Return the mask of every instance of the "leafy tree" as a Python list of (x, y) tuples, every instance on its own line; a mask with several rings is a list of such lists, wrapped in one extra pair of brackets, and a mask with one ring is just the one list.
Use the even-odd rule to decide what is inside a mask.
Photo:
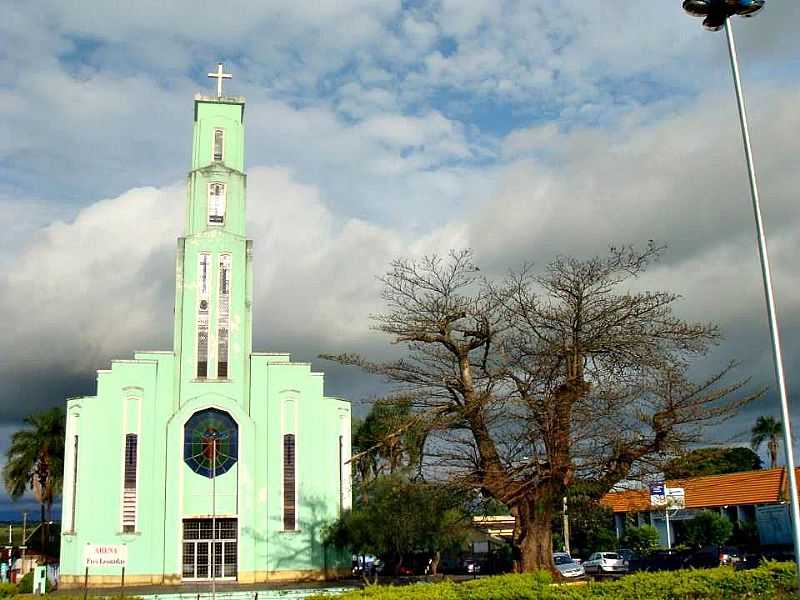
[(778, 448), (782, 434), (782, 424), (771, 416), (759, 416), (751, 432), (751, 448), (756, 451), (765, 443), (766, 443), (770, 458), (770, 468), (774, 468), (777, 463)]
[(500, 502), (496, 499), (491, 497), (485, 498), (481, 496), (476, 502), (474, 502), (470, 508), (470, 512), (475, 516), (506, 516), (511, 514), (507, 506)]
[(684, 533), (684, 538), (687, 545), (697, 548), (709, 545), (721, 545), (727, 542), (730, 538), (733, 532), (733, 525), (727, 517), (723, 516), (716, 512), (705, 510), (692, 519), (686, 522)]
[(408, 349), (404, 359), (377, 363), (355, 355), (327, 356), (341, 363), (358, 366), (398, 384), (404, 399), (411, 398), (414, 418), (429, 430), (428, 462), (466, 489), (478, 489), (508, 506), (515, 519), (513, 542), (522, 571), (552, 568), (552, 518), (565, 491), (574, 479), (596, 480), (600, 493), (622, 480), (640, 477), (700, 438), (701, 428), (726, 418), (756, 395), (732, 397), (745, 383), (722, 384), (733, 364), (701, 383), (691, 382), (686, 375), (692, 359), (703, 356), (720, 337), (714, 324), (687, 322), (673, 315), (672, 306), (679, 296), (664, 291), (631, 291), (631, 280), (642, 274), (661, 251), (652, 244), (644, 251), (612, 248), (607, 256), (588, 259), (558, 258), (538, 275), (528, 266), (498, 282), (481, 277), (469, 251), (452, 252), (448, 258), (397, 259), (381, 279), (387, 310), (373, 317), (377, 329)]
[[(613, 511), (600, 504), (597, 487), (593, 482), (583, 481), (577, 481), (570, 486), (567, 491), (568, 505), (568, 512), (570, 524), (570, 549), (573, 556), (580, 556), (587, 557), (597, 551), (611, 550), (617, 546), (618, 542), (614, 526)], [(556, 516), (553, 522), (553, 528), (557, 531), (563, 528), (560, 517)]]
[(12, 499), (17, 501), (29, 488), (40, 505), (41, 513), (41, 537), (42, 551), (46, 552), (46, 541), (49, 537), (48, 523), (53, 502), (62, 491), (63, 477), (63, 464), (65, 437), (65, 411), (63, 407), (56, 407), (24, 418), (25, 427), (12, 435), (11, 442), (6, 454), (7, 462), (3, 469), (3, 476), (6, 489)]
[(744, 447), (724, 448), (715, 448), (711, 447), (696, 449), (670, 461), (664, 466), (664, 476), (669, 479), (680, 479), (694, 477), (732, 473), (762, 469), (762, 462), (760, 458), (753, 450)]
[(759, 544), (760, 540), (757, 523), (752, 521), (737, 521), (733, 526), (733, 533), (729, 542), (732, 544), (739, 546), (755, 546)]
[(621, 539), (621, 546), (632, 550), (639, 555), (646, 556), (648, 555), (659, 546), (660, 538), (659, 534), (656, 528), (650, 525), (644, 525), (637, 527), (627, 527)]
[(378, 556), (397, 573), (404, 562), (414, 553), (426, 553), (433, 559), (432, 566), (435, 575), (441, 551), (462, 547), (471, 519), (465, 508), (464, 496), (460, 491), (443, 484), (408, 480), (399, 475), (378, 477), (369, 488), (369, 501), (346, 512), (327, 530), (326, 541), (340, 548), (348, 548), (356, 554), (370, 554)]
[(372, 455), (376, 475), (385, 474), (392, 474), (399, 470), (418, 470), (422, 455), (421, 448), (424, 444), (424, 432), (412, 421), (411, 399), (403, 396), (390, 399), (376, 399), (368, 415), (359, 428), (356, 436), (359, 447), (364, 449), (365, 455)]
[(397, 398), (390, 401), (380, 399), (376, 400), (366, 418), (354, 425), (352, 436), (353, 456), (351, 460), (353, 464), (356, 488), (359, 492), (363, 501), (368, 501), (367, 491), (371, 482), (381, 475), (401, 472), (411, 475), (421, 476), (426, 430), (414, 421), (411, 409), (411, 402), (409, 398)]

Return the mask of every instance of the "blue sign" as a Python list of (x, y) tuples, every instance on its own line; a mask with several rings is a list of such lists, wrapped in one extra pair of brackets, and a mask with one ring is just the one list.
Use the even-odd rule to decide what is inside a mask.
[(666, 490), (664, 482), (656, 484), (650, 486), (650, 500), (651, 506), (658, 507), (666, 505)]

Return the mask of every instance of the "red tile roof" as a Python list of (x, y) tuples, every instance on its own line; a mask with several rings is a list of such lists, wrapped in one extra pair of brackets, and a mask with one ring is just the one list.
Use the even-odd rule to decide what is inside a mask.
[[(718, 507), (729, 505), (744, 505), (778, 503), (786, 498), (785, 470), (781, 468), (727, 474), (666, 481), (667, 487), (684, 487), (686, 508), (695, 508)], [(626, 491), (608, 493), (601, 500), (601, 504), (610, 508), (615, 512), (636, 512), (650, 509), (649, 490), (630, 490)], [(800, 468), (795, 470), (800, 475)]]

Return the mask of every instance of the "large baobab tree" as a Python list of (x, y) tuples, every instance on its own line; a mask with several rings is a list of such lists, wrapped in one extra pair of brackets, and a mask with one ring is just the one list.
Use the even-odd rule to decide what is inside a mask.
[(581, 260), (559, 257), (538, 275), (527, 267), (496, 283), (480, 276), (469, 251), (453, 252), (450, 256), (393, 261), (391, 270), (381, 278), (387, 311), (373, 317), (376, 328), (407, 348), (405, 358), (380, 364), (348, 353), (331, 358), (385, 377), (398, 385), (399, 398), (413, 397), (412, 424), (424, 423), (430, 433), (427, 453), (440, 472), (507, 505), (515, 518), (514, 545), (520, 570), (552, 568), (551, 523), (554, 509), (572, 481), (590, 482), (598, 495), (620, 482), (647, 474), (699, 438), (702, 428), (727, 418), (754, 395), (738, 394), (745, 382), (725, 383), (733, 364), (698, 384), (686, 377), (691, 360), (704, 355), (720, 338), (716, 325), (683, 321), (671, 312), (677, 295), (664, 291), (633, 291), (631, 283), (661, 251), (651, 244), (646, 250), (611, 249), (607, 256)]

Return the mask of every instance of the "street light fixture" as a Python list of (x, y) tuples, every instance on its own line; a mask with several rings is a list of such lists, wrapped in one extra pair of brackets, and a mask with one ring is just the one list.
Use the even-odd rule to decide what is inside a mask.
[(684, 0), (683, 5), (684, 10), (692, 16), (704, 17), (703, 26), (712, 31), (717, 31), (723, 28), (727, 19), (731, 16), (736, 15), (750, 17), (763, 8), (766, 0)]
[(791, 502), (790, 507), (793, 528), (795, 559), (798, 566), (798, 588), (800, 588), (800, 506), (794, 462), (787, 389), (785, 379), (782, 354), (769, 260), (756, 180), (756, 176), (751, 147), (745, 107), (731, 22), (731, 17), (735, 15), (750, 17), (763, 8), (766, 0), (684, 0), (683, 9), (692, 16), (704, 17), (703, 25), (708, 29), (714, 31), (725, 29), (728, 44), (731, 67), (737, 99), (742, 135), (751, 193), (767, 311), (771, 337), (774, 366), (780, 399), (788, 481)]

